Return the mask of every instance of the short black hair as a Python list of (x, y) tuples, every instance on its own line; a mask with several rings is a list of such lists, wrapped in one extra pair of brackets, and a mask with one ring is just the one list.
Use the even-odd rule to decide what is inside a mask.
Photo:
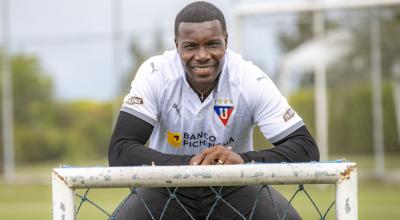
[(223, 13), (214, 5), (210, 3), (203, 1), (198, 1), (190, 4), (184, 7), (177, 15), (175, 21), (175, 36), (179, 35), (178, 34), (178, 30), (180, 23), (184, 22), (193, 23), (198, 23), (215, 20), (218, 20), (220, 23), (225, 34), (226, 32), (227, 34), (225, 19)]

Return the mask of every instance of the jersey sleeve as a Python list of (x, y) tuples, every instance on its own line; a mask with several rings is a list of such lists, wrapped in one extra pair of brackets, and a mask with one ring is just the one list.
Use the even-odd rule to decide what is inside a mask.
[(138, 70), (133, 81), (132, 80), (130, 92), (125, 96), (121, 110), (122, 111), (133, 115), (149, 123), (154, 126), (159, 114), (158, 111), (158, 96), (161, 89), (162, 84), (160, 74), (160, 69), (155, 59), (151, 58), (142, 64)]
[(302, 118), (294, 111), (288, 103), (285, 97), (281, 95), (281, 94), (273, 82), (264, 72), (252, 64), (247, 70), (252, 72), (246, 78), (247, 98), (248, 96), (249, 104), (253, 111), (254, 122), (259, 126), (264, 136), (272, 143), (279, 141), (297, 129), (304, 125)]

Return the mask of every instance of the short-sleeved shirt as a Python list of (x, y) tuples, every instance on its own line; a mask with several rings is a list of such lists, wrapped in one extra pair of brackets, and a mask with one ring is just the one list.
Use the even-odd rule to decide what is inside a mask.
[(202, 102), (188, 83), (179, 55), (176, 50), (168, 51), (161, 55), (150, 58), (142, 64), (132, 82), (129, 94), (125, 97), (121, 111), (129, 113), (149, 123), (154, 126), (150, 139), (149, 147), (158, 151), (171, 154), (188, 155), (198, 154), (203, 150), (218, 144), (231, 146), (235, 152), (240, 153), (253, 150), (253, 144), (252, 137), (253, 129), (257, 124), (266, 138), (273, 143), (280, 140), (297, 129), (304, 125), (302, 119), (289, 105), (268, 76), (256, 66), (250, 62), (246, 61), (239, 55), (227, 49), (224, 57), (225, 62), (217, 85), (207, 98)]

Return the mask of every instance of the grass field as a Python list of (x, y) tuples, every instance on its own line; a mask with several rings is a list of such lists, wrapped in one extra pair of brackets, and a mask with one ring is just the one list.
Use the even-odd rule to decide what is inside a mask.
[[(0, 182), (0, 219), (15, 220), (44, 220), (51, 219), (51, 201), (50, 170), (55, 165), (49, 164), (41, 164), (43, 165), (20, 167), (18, 170), (18, 175), (21, 179), (15, 184), (7, 184)], [(400, 183), (386, 183), (374, 181), (359, 181), (359, 219), (366, 220), (377, 220), (375, 219), (395, 220), (400, 219)], [(111, 212), (125, 196), (129, 193), (129, 189), (94, 189), (89, 192), (88, 197), (97, 203), (108, 212)], [(316, 202), (322, 213), (327, 209), (334, 199), (334, 186), (320, 187), (313, 185), (306, 185), (305, 188)], [(294, 205), (304, 219), (320, 219), (318, 213), (308, 200), (304, 193), (300, 193), (294, 200)], [(84, 203), (78, 216), (78, 220), (95, 219), (107, 219), (107, 216), (89, 203)], [(278, 188), (286, 197), (290, 197), (296, 190), (296, 186), (279, 186)], [(369, 158), (359, 158), (351, 159), (355, 161), (360, 160), (360, 167), (371, 167)], [(396, 168), (400, 168), (398, 157), (389, 158), (389, 167)], [(327, 219), (335, 219), (334, 214), (334, 210), (331, 210)], [(77, 192), (84, 195), (83, 189)], [(97, 165), (106, 163), (97, 161)], [(37, 178), (31, 179), (27, 178), (34, 176)], [(82, 164), (88, 166), (94, 164)]]

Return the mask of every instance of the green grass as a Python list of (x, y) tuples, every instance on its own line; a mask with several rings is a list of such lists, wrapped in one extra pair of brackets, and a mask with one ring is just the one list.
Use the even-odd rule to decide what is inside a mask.
[[(51, 188), (50, 184), (51, 180), (50, 173), (52, 167), (57, 167), (59, 163), (49, 163), (45, 164), (17, 167), (17, 173), (18, 181), (14, 184), (7, 184), (0, 180), (0, 219), (21, 220), (42, 220), (51, 219)], [(359, 205), (359, 219), (368, 220), (382, 219), (389, 220), (400, 219), (400, 208), (397, 207), (400, 203), (400, 183), (385, 183), (373, 181), (359, 181), (359, 189), (358, 193)], [(108, 212), (111, 213), (123, 198), (129, 193), (129, 189), (93, 189), (88, 193), (88, 198), (96, 202)], [(325, 212), (334, 199), (334, 186), (322, 187), (314, 185), (306, 185), (305, 188), (316, 202), (321, 212)], [(302, 191), (294, 200), (294, 205), (304, 219), (312, 219), (319, 220), (319, 215)], [(83, 204), (78, 216), (78, 220), (95, 219), (107, 219), (107, 216), (87, 202)], [(345, 159), (358, 162), (360, 171), (371, 169), (373, 166), (371, 156), (350, 156)], [(399, 155), (392, 155), (387, 157), (386, 165), (388, 169), (400, 169)], [(295, 191), (297, 186), (276, 186), (288, 199)], [(78, 164), (81, 166), (106, 165), (106, 160), (101, 161), (87, 162)], [(334, 209), (330, 211), (327, 219), (334, 219)], [(79, 189), (78, 193), (83, 195), (85, 191)], [(79, 204), (78, 197), (75, 204)]]
[[(400, 184), (392, 184), (388, 185), (383, 183), (371, 182), (360, 182), (358, 191), (359, 219), (366, 220), (377, 220), (375, 219), (395, 220), (400, 219), (400, 210), (398, 206), (400, 203)], [(316, 202), (317, 205), (322, 213), (324, 213), (333, 201), (334, 197), (334, 186), (323, 187), (312, 185), (306, 185), (305, 188)], [(318, 213), (304, 193), (300, 193), (294, 200), (294, 205), (304, 219), (313, 219), (317, 220), (320, 219)], [(296, 189), (292, 186), (279, 186), (278, 188), (288, 199)], [(335, 219), (334, 210), (334, 209), (330, 211), (326, 219)]]

